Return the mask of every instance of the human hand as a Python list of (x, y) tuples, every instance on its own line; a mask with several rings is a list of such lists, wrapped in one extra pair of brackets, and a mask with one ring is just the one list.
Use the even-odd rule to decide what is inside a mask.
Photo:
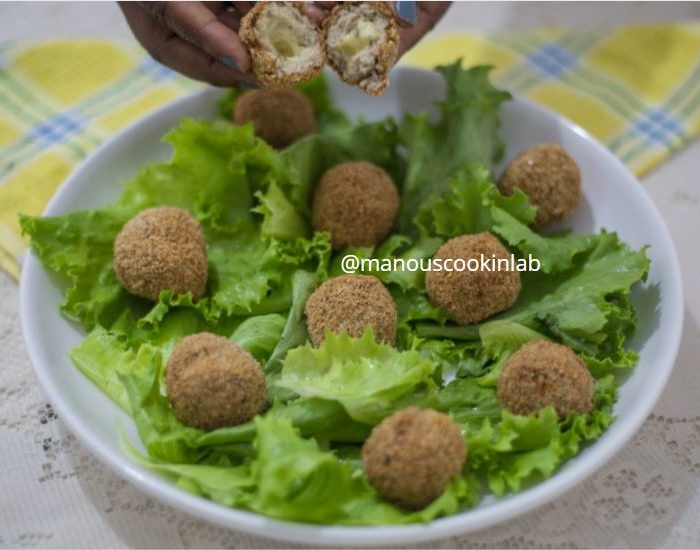
[(236, 10), (231, 10), (222, 2), (146, 2), (119, 2), (120, 7), (134, 35), (155, 60), (189, 77), (220, 86), (229, 86), (252, 80), (249, 70), (250, 64), (247, 52), (236, 34), (242, 11), (248, 11), (250, 2), (236, 2)]
[[(237, 34), (241, 19), (253, 6), (256, 2), (185, 2), (146, 1), (142, 2), (118, 2), (134, 35), (155, 60), (187, 76), (219, 86), (253, 85), (255, 80), (250, 70), (250, 61), (247, 51)], [(318, 21), (323, 15), (322, 11), (309, 4), (306, 10), (307, 14)]]

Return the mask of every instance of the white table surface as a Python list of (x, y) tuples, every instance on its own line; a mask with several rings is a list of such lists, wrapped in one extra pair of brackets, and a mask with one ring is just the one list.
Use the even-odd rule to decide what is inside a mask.
[[(656, 547), (700, 547), (700, 308), (700, 185), (700, 141), (694, 142), (643, 180), (644, 186), (664, 217), (677, 247), (684, 279), (686, 318), (679, 360), (662, 398), (640, 432), (608, 465), (579, 487), (553, 503), (502, 526), (433, 543), (429, 546), (529, 547), (533, 546)], [(22, 342), (18, 316), (17, 284), (0, 271), (0, 510), (0, 546), (178, 547), (207, 546), (259, 547), (280, 546), (278, 542), (251, 537), (207, 524), (154, 501), (111, 473), (83, 449), (55, 417), (40, 393)], [(639, 22), (678, 21), (700, 18), (700, 3), (649, 2), (601, 3), (536, 3), (457, 2), (434, 32), (516, 30), (547, 26), (606, 27)], [(0, 40), (33, 41), (56, 38), (98, 37), (129, 40), (131, 36), (115, 3), (39, 3), (0, 2)]]

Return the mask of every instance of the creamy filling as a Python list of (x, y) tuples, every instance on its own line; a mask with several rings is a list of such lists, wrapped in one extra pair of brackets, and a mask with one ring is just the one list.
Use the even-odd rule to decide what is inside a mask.
[(278, 59), (278, 68), (284, 72), (291, 73), (303, 71), (320, 63), (322, 59), (321, 46), (316, 31), (311, 23), (296, 9), (287, 4), (272, 4), (261, 15), (258, 21), (259, 41), (261, 45)]
[(344, 13), (340, 14), (337, 20), (329, 30), (327, 38), (328, 46), (328, 52), (334, 63), (347, 77), (358, 81), (371, 76), (375, 71), (379, 46), (386, 40), (386, 29), (389, 22), (384, 15), (365, 5), (361, 5), (347, 9)]

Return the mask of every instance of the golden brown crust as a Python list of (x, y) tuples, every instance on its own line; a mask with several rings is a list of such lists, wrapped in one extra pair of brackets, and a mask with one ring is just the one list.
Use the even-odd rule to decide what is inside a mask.
[(205, 240), (200, 224), (185, 210), (173, 207), (156, 207), (144, 210), (124, 225), (114, 241), (114, 267), (117, 277), (124, 288), (132, 294), (157, 301), (161, 291), (170, 290), (177, 294), (191, 292), (194, 299), (199, 299), (204, 295), (208, 273), (208, 265)]
[[(262, 46), (259, 39), (257, 26), (259, 18), (274, 2), (257, 2), (253, 8), (242, 18), (238, 34), (242, 42), (247, 48), (251, 61), (252, 69), (260, 86), (271, 89), (288, 88), (312, 78), (319, 74), (323, 69), (325, 62), (323, 47), (319, 47), (321, 62), (302, 71), (291, 73), (287, 73), (280, 70), (277, 57)], [(322, 38), (321, 30), (316, 29), (316, 24), (303, 12), (303, 2), (285, 2), (285, 4), (294, 7), (313, 25), (319, 39), (319, 45)]]
[(559, 144), (549, 143), (542, 143), (529, 148), (520, 153), (505, 169), (497, 185), (506, 196), (512, 194), (514, 189), (518, 188), (525, 192), (537, 209), (536, 227), (540, 228), (563, 221), (570, 216), (579, 204), (581, 197), (581, 177), (579, 168), (571, 156)]
[(253, 124), (255, 135), (259, 137), (275, 148), (284, 148), (298, 139), (316, 131), (317, 124), (312, 104), (305, 95), (295, 89), (285, 89), (281, 90), (251, 90), (242, 94), (236, 101), (234, 108), (233, 119), (235, 123), (240, 125), (249, 122)]
[(383, 498), (408, 509), (420, 509), (428, 505), (442, 494), (452, 478), (460, 473), (466, 459), (467, 447), (460, 429), (448, 416), (432, 410), (410, 407), (392, 415), (376, 426), (362, 448), (363, 465), (369, 481)]
[(226, 338), (209, 333), (198, 333), (184, 338), (177, 344), (167, 363), (165, 375), (168, 396), (175, 415), (185, 425), (208, 430), (245, 423), (263, 410), (266, 400), (266, 379), (259, 364), (250, 353)]
[(394, 345), (396, 337), (397, 313), (395, 302), (387, 289), (376, 277), (363, 275), (344, 275), (327, 280), (314, 291), (306, 302), (304, 313), (310, 338), (315, 347), (323, 342), (327, 331), (337, 333), (346, 332), (357, 339), (363, 335), (367, 327), (371, 326), (376, 341)]
[(498, 386), (498, 397), (504, 408), (513, 413), (527, 415), (536, 413), (546, 406), (553, 406), (561, 418), (570, 413), (587, 413), (593, 409), (594, 381), (586, 365), (569, 347), (544, 340), (535, 340), (523, 345), (505, 362), (499, 375)]
[[(461, 271), (433, 270), (426, 273), (426, 290), (432, 302), (446, 312), (451, 319), (461, 325), (466, 325), (478, 322), (507, 309), (516, 302), (522, 287), (518, 271), (493, 270)], [(487, 231), (482, 233), (462, 235), (449, 240), (442, 245), (433, 257), (443, 262), (447, 259), (480, 260), (482, 253), (486, 259), (494, 257), (497, 259), (510, 258), (510, 253), (497, 238)]]
[[(399, 42), (399, 27), (395, 19), (392, 9), (385, 2), (338, 2), (323, 23), (323, 43), (327, 62), (343, 81), (351, 85), (355, 85), (371, 95), (380, 96), (389, 85), (388, 73), (396, 62), (398, 56)], [(388, 19), (388, 24), (386, 28), (386, 38), (380, 45), (377, 53), (376, 60), (372, 75), (366, 75), (354, 78), (345, 71), (339, 62), (338, 58), (329, 47), (327, 37), (330, 29), (337, 21), (341, 14), (357, 5), (362, 5), (370, 7)]]
[(330, 231), (332, 247), (337, 250), (349, 246), (366, 246), (379, 244), (387, 237), (394, 223), (399, 207), (399, 195), (394, 180), (381, 168), (364, 160), (338, 164), (325, 172), (315, 190), (312, 205), (312, 225), (316, 231)]

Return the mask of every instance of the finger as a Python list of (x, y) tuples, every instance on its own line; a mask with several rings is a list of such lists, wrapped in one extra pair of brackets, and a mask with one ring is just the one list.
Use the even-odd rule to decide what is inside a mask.
[(233, 71), (200, 49), (190, 44), (174, 34), (156, 21), (148, 14), (144, 12), (138, 4), (124, 1), (120, 6), (134, 34), (155, 60), (189, 77), (219, 86), (233, 86), (251, 79), (250, 75)]
[(418, 12), (416, 24), (412, 27), (400, 28), (400, 34), (399, 57), (401, 57), (404, 53), (415, 45), (424, 35), (430, 31), (441, 18), (450, 6), (452, 2), (418, 2)]
[(163, 42), (162, 46), (157, 49), (157, 56), (162, 63), (185, 75), (197, 80), (204, 81), (216, 86), (227, 87), (235, 86), (250, 80), (248, 75), (232, 70), (220, 61), (177, 36), (172, 36)]
[(414, 1), (399, 0), (392, 3), (395, 15), (395, 18), (400, 25), (403, 26), (411, 27), (416, 24), (418, 8), (418, 2)]
[(157, 14), (171, 30), (188, 42), (202, 48), (208, 54), (218, 59), (235, 60), (239, 70), (246, 73), (250, 68), (250, 63), (247, 52), (236, 33), (230, 28), (225, 25), (208, 9), (200, 2), (145, 2), (141, 4), (150, 12)]
[[(206, 2), (205, 6), (212, 11), (221, 22), (235, 32), (238, 33), (240, 26), (240, 20), (242, 16), (235, 6), (230, 2)], [(213, 8), (212, 4), (216, 4), (217, 6)]]

